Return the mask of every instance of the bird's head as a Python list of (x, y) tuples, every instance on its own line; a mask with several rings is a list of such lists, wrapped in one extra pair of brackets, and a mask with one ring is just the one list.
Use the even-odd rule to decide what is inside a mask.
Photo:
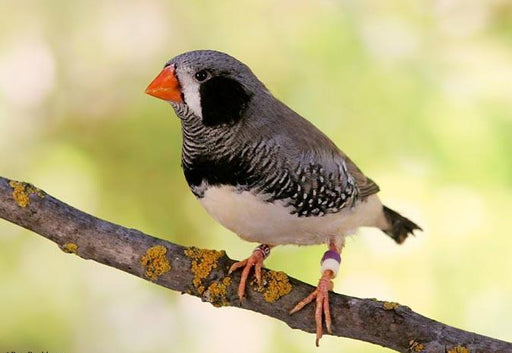
[(242, 117), (252, 98), (257, 92), (266, 90), (262, 83), (258, 80), (248, 67), (236, 59), (224, 53), (210, 50), (198, 50), (181, 54), (168, 61), (160, 73), (147, 88), (145, 92), (150, 95), (170, 102), (180, 117), (184, 118), (180, 112), (193, 113), (193, 117), (201, 119), (205, 125), (210, 126), (236, 123)]

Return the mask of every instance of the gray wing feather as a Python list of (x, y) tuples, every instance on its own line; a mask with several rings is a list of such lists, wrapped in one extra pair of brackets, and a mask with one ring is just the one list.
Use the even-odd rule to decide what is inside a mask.
[[(263, 140), (279, 149), (279, 158), (294, 162), (299, 165), (318, 165), (325, 169), (327, 173), (341, 178), (347, 177), (352, 180), (341, 180), (341, 186), (347, 186), (351, 182), (355, 183), (358, 199), (364, 199), (380, 190), (378, 185), (365, 175), (348, 156), (341, 151), (330, 139), (310, 122), (267, 93), (268, 94), (260, 97), (258, 106), (249, 107), (243, 126), (240, 130), (244, 134), (242, 138), (252, 140)], [(341, 166), (348, 174), (338, 172)], [(258, 118), (253, 117), (258, 114)]]

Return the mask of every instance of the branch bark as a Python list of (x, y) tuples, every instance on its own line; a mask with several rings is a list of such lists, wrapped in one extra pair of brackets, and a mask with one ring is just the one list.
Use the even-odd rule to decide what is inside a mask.
[[(175, 291), (191, 294), (217, 306), (233, 306), (257, 312), (281, 320), (291, 327), (311, 333), (315, 333), (314, 306), (310, 305), (294, 315), (289, 315), (288, 311), (301, 299), (314, 290), (312, 286), (280, 273), (268, 270), (264, 271), (265, 284), (260, 287), (253, 283), (248, 288), (247, 298), (241, 306), (236, 294), (239, 280), (239, 272), (228, 276), (227, 272), (233, 261), (222, 252), (184, 247), (100, 219), (74, 208), (54, 198), (29, 184), (13, 181), (0, 177), (0, 217), (41, 235), (56, 243), (62, 250), (124, 271)], [(352, 338), (380, 345), (401, 352), (449, 353), (486, 352), (512, 353), (512, 344), (452, 327), (415, 313), (406, 306), (369, 299), (363, 299), (332, 293), (330, 297), (333, 326), (333, 335)]]

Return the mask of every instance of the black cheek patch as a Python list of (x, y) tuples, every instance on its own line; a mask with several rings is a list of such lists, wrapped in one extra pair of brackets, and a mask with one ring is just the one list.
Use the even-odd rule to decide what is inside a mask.
[(236, 122), (240, 119), (248, 104), (250, 96), (239, 82), (231, 78), (218, 76), (212, 78), (204, 83), (200, 87), (200, 92), (202, 111), (202, 117), (204, 125), (209, 126), (213, 126), (223, 124), (231, 124)]

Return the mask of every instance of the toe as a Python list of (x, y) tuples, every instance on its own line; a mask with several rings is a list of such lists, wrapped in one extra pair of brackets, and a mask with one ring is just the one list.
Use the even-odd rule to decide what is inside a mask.
[(316, 345), (318, 348), (319, 344), (319, 340), (321, 339), (323, 332), (323, 326), (322, 328), (323, 323), (322, 319), (323, 305), (323, 298), (321, 294), (318, 294), (316, 298), (315, 318), (316, 326)]
[(262, 267), (263, 263), (261, 262), (257, 262), (255, 265), (255, 276), (257, 280), (258, 286), (261, 286), (262, 284)]
[(303, 308), (308, 304), (312, 302), (316, 297), (317, 293), (317, 290), (316, 290), (313, 292), (308, 296), (296, 304), (296, 305), (289, 313), (289, 314), (293, 314), (299, 311)]
[(248, 259), (245, 259), (245, 260), (234, 263), (230, 268), (228, 272), (228, 274), (230, 274), (236, 270), (247, 265)]
[(241, 301), (242, 301), (245, 295), (245, 293), (246, 283), (249, 276), (250, 270), (252, 268), (253, 264), (249, 262), (245, 266), (242, 272), (239, 286), (238, 291), (238, 295)]
[(326, 327), (329, 334), (332, 334), (331, 326), (332, 326), (330, 311), (328, 296), (328, 294), (327, 292), (323, 300), (323, 308), (325, 320)]

